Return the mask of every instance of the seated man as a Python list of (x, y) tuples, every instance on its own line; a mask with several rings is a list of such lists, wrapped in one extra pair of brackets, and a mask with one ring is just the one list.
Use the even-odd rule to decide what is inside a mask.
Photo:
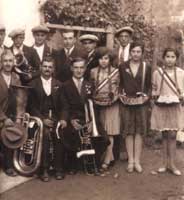
[[(0, 133), (2, 128), (8, 126), (12, 126), (14, 125), (14, 121), (16, 118), (16, 110), (17, 112), (16, 105), (16, 100), (15, 93), (13, 90), (12, 85), (20, 85), (20, 81), (17, 75), (13, 72), (12, 71), (14, 64), (14, 57), (11, 51), (9, 50), (4, 50), (4, 51), (1, 56), (1, 60), (0, 81), (0, 86), (1, 90), (0, 101)], [(4, 156), (3, 162), (6, 174), (12, 176), (16, 176), (17, 174), (14, 169), (13, 164), (13, 151), (9, 149), (2, 144), (3, 158)]]
[[(86, 109), (89, 105), (88, 100), (92, 94), (92, 85), (88, 81), (84, 80), (84, 75), (86, 70), (85, 59), (79, 57), (72, 59), (71, 70), (73, 75), (71, 79), (65, 82), (63, 88), (66, 99), (69, 104), (70, 112), (70, 122), (68, 126), (68, 130), (64, 134), (64, 143), (67, 148), (68, 164), (70, 168), (71, 173), (75, 173), (78, 169), (77, 168), (77, 161), (76, 153), (81, 150), (81, 140), (79, 136), (79, 131), (82, 130), (88, 120), (88, 116), (92, 114), (88, 108), (88, 112)], [(98, 120), (93, 120), (96, 121), (97, 130), (101, 137), (94, 137), (91, 135), (91, 139), (92, 145), (95, 150), (95, 158), (96, 166), (99, 170), (100, 166), (100, 162), (102, 154), (105, 150), (107, 145), (107, 141), (105, 135), (106, 134), (104, 130), (100, 125)], [(87, 127), (89, 134), (91, 134), (92, 126), (95, 124), (89, 123)], [(94, 116), (97, 117), (97, 115)]]
[(41, 67), (40, 65), (41, 76), (32, 81), (29, 85), (32, 87), (29, 98), (29, 104), (28, 104), (31, 115), (39, 117), (43, 122), (44, 127), (43, 128), (43, 147), (42, 151), (41, 174), (41, 180), (45, 181), (45, 182), (49, 181), (49, 176), (48, 172), (50, 165), (49, 153), (50, 147), (50, 139), (52, 139), (54, 144), (55, 158), (54, 162), (56, 173), (55, 171), (55, 176), (57, 180), (64, 179), (64, 174), (62, 165), (63, 153), (63, 146), (61, 140), (58, 140), (56, 136), (56, 131), (55, 133), (57, 123), (60, 122), (61, 128), (65, 128), (67, 124), (68, 107), (64, 97), (62, 93), (61, 83), (52, 77), (55, 69), (54, 65), (54, 61), (52, 57), (45, 57), (42, 62)]

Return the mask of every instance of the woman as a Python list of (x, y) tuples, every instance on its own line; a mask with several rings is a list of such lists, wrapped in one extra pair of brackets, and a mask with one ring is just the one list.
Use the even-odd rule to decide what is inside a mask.
[(114, 140), (114, 136), (119, 134), (120, 132), (120, 123), (119, 104), (117, 101), (118, 96), (119, 78), (119, 73), (118, 69), (114, 68), (112, 65), (113, 60), (113, 56), (109, 49), (105, 47), (100, 47), (97, 52), (97, 56), (99, 64), (98, 67), (95, 68), (91, 70), (91, 80), (93, 81), (95, 89), (94, 95), (94, 99), (93, 99), (96, 105), (99, 112), (100, 120), (103, 126), (107, 133), (110, 143), (110, 144), (107, 148), (102, 166), (102, 168), (106, 170), (109, 166), (112, 161), (114, 161), (113, 150)]
[(147, 111), (148, 106), (147, 104), (151, 86), (151, 68), (143, 61), (144, 45), (138, 42), (133, 42), (130, 46), (130, 60), (126, 62), (120, 66), (120, 86), (122, 94), (122, 98), (121, 99), (123, 103), (122, 106), (122, 112), (123, 116), (122, 119), (123, 131), (123, 135), (125, 138), (126, 147), (128, 155), (128, 161), (127, 172), (131, 173), (135, 170), (140, 173), (143, 171), (140, 161), (142, 149), (142, 141), (143, 141), (142, 137), (147, 131), (147, 125), (148, 109)]
[(183, 119), (184, 121), (183, 115), (182, 106), (180, 102), (183, 100), (184, 88), (184, 71), (176, 66), (177, 58), (178, 60), (179, 55), (178, 51), (172, 48), (166, 48), (163, 53), (163, 58), (164, 64), (161, 69), (160, 67), (154, 72), (153, 77), (153, 84), (152, 95), (155, 102), (152, 110), (151, 121), (151, 129), (163, 132), (162, 133), (163, 141), (163, 165), (157, 171), (161, 173), (168, 171), (167, 170), (171, 171), (175, 175), (180, 176), (181, 174), (180, 170), (178, 170), (175, 164), (176, 144), (176, 135), (177, 131), (183, 129), (184, 125), (183, 124)]

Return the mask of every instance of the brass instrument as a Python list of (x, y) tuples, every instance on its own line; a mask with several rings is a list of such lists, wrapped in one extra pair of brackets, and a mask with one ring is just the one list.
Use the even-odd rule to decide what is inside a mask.
[(22, 124), (26, 129), (28, 133), (28, 138), (21, 148), (18, 149), (14, 151), (13, 160), (14, 166), (17, 171), (21, 174), (27, 176), (29, 176), (36, 172), (40, 165), (41, 161), (42, 146), (43, 136), (43, 125), (42, 120), (37, 117), (31, 116), (27, 113), (25, 113), (24, 116), (19, 118), (20, 119)]
[(16, 101), (17, 105), (16, 107), (17, 111), (17, 115), (16, 120), (17, 122), (22, 124), (26, 129), (26, 130), (28, 137), (25, 143), (19, 148), (15, 150), (14, 149), (13, 161), (15, 169), (21, 174), (26, 176), (30, 176), (31, 175), (39, 168), (41, 161), (42, 144), (43, 140), (43, 124), (40, 118), (34, 116), (30, 116), (27, 112), (26, 114), (25, 112), (27, 101), (27, 96), (28, 96), (27, 92), (30, 87), (27, 86), (15, 85), (14, 86), (16, 94)]
[[(95, 115), (93, 105), (93, 103), (91, 99), (88, 99), (88, 102), (85, 104), (85, 117), (86, 123), (78, 132), (81, 142), (81, 144), (80, 151), (77, 152), (77, 156), (78, 158), (82, 157), (83, 159), (84, 170), (88, 175), (90, 168), (93, 168), (93, 172), (95, 175), (98, 174), (98, 170), (96, 165), (95, 156), (95, 149), (93, 148), (92, 141), (92, 137), (98, 137), (100, 136), (97, 129)], [(89, 126), (92, 126), (92, 128), (91, 132), (89, 132)], [(89, 105), (89, 108), (88, 110), (88, 106)]]
[(25, 56), (23, 52), (21, 50), (20, 52), (13, 56), (15, 56), (15, 66), (14, 68), (15, 72), (25, 77), (26, 78), (30, 76), (31, 73), (31, 76), (33, 72), (34, 73), (33, 67), (30, 65), (29, 65), (28, 61)]

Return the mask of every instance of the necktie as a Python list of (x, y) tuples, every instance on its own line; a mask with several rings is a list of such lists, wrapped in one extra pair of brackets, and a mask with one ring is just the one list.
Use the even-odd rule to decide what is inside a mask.
[(79, 78), (78, 82), (78, 86), (77, 86), (79, 94), (81, 94), (82, 82)]
[(124, 62), (124, 48), (122, 46), (122, 50), (120, 55), (119, 64)]

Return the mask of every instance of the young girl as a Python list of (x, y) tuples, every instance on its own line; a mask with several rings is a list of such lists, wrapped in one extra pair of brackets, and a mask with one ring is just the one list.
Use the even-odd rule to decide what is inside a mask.
[(140, 161), (142, 149), (142, 137), (147, 131), (147, 122), (148, 114), (147, 109), (148, 107), (147, 102), (150, 91), (151, 85), (151, 69), (143, 60), (144, 44), (137, 42), (133, 42), (130, 46), (130, 60), (126, 62), (120, 66), (120, 86), (122, 94), (123, 99), (121, 99), (123, 104), (122, 105), (122, 115), (123, 135), (125, 138), (126, 147), (128, 155), (128, 161), (127, 172), (131, 173), (135, 170), (140, 173), (143, 171)]
[(94, 101), (97, 106), (97, 108), (99, 112), (101, 122), (103, 126), (106, 131), (109, 138), (110, 144), (107, 148), (102, 166), (103, 170), (108, 168), (110, 163), (114, 160), (113, 152), (114, 136), (119, 134), (120, 132), (120, 123), (119, 104), (117, 101), (118, 96), (119, 76), (119, 70), (115, 68), (112, 66), (113, 58), (113, 57), (110, 51), (105, 47), (100, 47), (97, 52), (97, 55), (99, 63), (98, 67), (95, 68), (91, 70), (91, 80), (93, 81), (95, 88)]
[(163, 67), (156, 70), (153, 75), (153, 82), (152, 95), (155, 101), (155, 105), (153, 106), (151, 120), (151, 129), (161, 131), (163, 139), (163, 165), (158, 170), (158, 172), (162, 173), (169, 170), (174, 174), (179, 176), (181, 173), (175, 165), (176, 141), (176, 136), (177, 130), (184, 128), (182, 106), (180, 102), (183, 98), (184, 86), (184, 71), (176, 66), (176, 62), (179, 56), (178, 51), (172, 48), (167, 48), (163, 53), (163, 59), (164, 63)]

